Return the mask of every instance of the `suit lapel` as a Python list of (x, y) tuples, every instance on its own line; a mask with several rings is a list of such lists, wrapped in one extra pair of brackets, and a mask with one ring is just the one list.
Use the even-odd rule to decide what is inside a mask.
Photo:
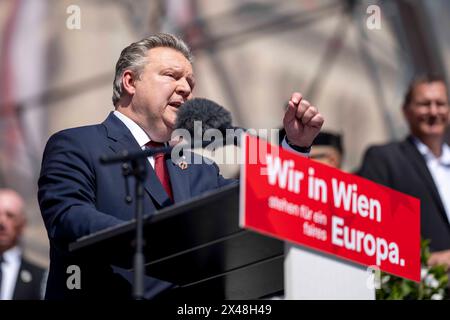
[(13, 300), (20, 300), (27, 299), (27, 293), (31, 290), (29, 289), (32, 284), (33, 279), (31, 271), (27, 269), (24, 265), (24, 261), (21, 258), (19, 271), (17, 275), (16, 285), (15, 286), (13, 296)]
[(148, 169), (147, 178), (144, 186), (146, 190), (158, 203), (160, 207), (164, 207), (169, 205), (173, 203), (169, 197), (161, 183), (154, 170), (150, 164), (148, 164)]
[(168, 171), (170, 177), (174, 201), (176, 203), (186, 200), (190, 198), (190, 193), (189, 172), (189, 168), (186, 164), (187, 167), (183, 169), (180, 163), (175, 163), (169, 158), (165, 160)]
[(436, 186), (427, 166), (424, 158), (415, 145), (412, 137), (408, 137), (403, 143), (402, 141), (402, 147), (405, 153), (407, 158), (410, 159), (416, 170), (421, 177), (423, 181), (437, 205), (441, 214), (446, 222), (448, 220), (443, 204)]
[[(108, 117), (103, 123), (106, 128), (109, 144), (109, 148), (115, 153), (125, 150), (132, 152), (141, 151), (140, 147), (130, 131), (123, 122), (119, 119), (111, 112)], [(172, 203), (150, 164), (148, 164), (147, 170), (148, 168), (147, 178), (144, 184), (144, 187), (146, 191), (156, 202), (160, 207), (164, 207)]]

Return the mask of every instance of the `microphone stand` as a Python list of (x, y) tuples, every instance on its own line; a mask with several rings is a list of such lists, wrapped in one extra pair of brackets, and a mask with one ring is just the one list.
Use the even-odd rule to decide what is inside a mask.
[(143, 251), (144, 244), (143, 227), (144, 199), (144, 183), (147, 176), (147, 162), (145, 158), (139, 158), (131, 161), (131, 171), (135, 178), (136, 209), (135, 211), (136, 227), (136, 232), (134, 262), (134, 271), (133, 294), (134, 300), (143, 300), (144, 296), (144, 285), (145, 263), (145, 259)]
[[(110, 157), (102, 156), (99, 161), (104, 164), (109, 164), (122, 162), (122, 174), (126, 181), (126, 189), (128, 193), (128, 184), (127, 179), (130, 175), (135, 177), (135, 193), (136, 197), (135, 218), (136, 223), (135, 244), (135, 250), (133, 262), (134, 273), (133, 274), (133, 298), (136, 300), (144, 300), (144, 294), (145, 259), (143, 250), (145, 241), (144, 240), (143, 228), (144, 202), (144, 183), (147, 177), (148, 169), (148, 163), (146, 158), (162, 151), (160, 150), (168, 148), (159, 148), (156, 149), (130, 153), (125, 151), (120, 155)], [(131, 196), (127, 194), (125, 200), (128, 204), (132, 201)]]

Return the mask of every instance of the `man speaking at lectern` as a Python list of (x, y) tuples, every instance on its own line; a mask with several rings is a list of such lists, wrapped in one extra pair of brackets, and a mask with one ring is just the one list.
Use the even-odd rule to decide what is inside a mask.
[[(187, 45), (175, 36), (167, 34), (156, 34), (132, 44), (123, 50), (116, 65), (112, 99), (115, 109), (102, 124), (64, 130), (53, 135), (45, 148), (39, 182), (38, 199), (50, 242), (50, 267), (46, 295), (47, 299), (92, 298), (131, 298), (131, 284), (117, 270), (104, 261), (84, 258), (68, 252), (68, 244), (83, 236), (126, 222), (134, 217), (135, 202), (125, 203), (126, 190), (119, 164), (106, 166), (100, 164), (99, 159), (101, 155), (113, 155), (123, 150), (138, 151), (159, 146), (170, 140), (175, 124), (178, 108), (186, 101), (192, 98), (195, 84), (191, 53)], [(217, 165), (195, 164), (183, 168), (166, 158), (157, 155), (149, 158), (149, 173), (144, 185), (146, 191), (144, 204), (145, 214), (234, 182), (221, 177)], [(323, 117), (298, 93), (293, 93), (283, 120), (287, 135), (286, 144), (301, 152), (307, 152), (323, 123)], [(171, 287), (169, 283), (154, 279), (146, 280), (147, 297), (151, 298)], [(75, 288), (68, 288), (67, 280), (70, 275), (67, 270), (70, 265), (79, 266), (81, 285)], [(133, 186), (134, 182), (132, 177), (128, 185)]]

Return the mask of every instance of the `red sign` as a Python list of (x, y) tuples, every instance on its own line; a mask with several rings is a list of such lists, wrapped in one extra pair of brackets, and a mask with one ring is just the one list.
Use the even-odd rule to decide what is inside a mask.
[(241, 168), (241, 196), (240, 223), (242, 227), (324, 252), (367, 266), (377, 265), (383, 271), (416, 281), (420, 281), (420, 203), (418, 199), (393, 190), (365, 179), (316, 162), (252, 136), (246, 135), (243, 140), (243, 164)]

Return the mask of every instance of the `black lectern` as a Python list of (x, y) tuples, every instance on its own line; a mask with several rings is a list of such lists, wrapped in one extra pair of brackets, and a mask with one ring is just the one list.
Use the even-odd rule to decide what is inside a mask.
[[(186, 297), (222, 299), (256, 299), (282, 292), (283, 282), (284, 242), (239, 228), (239, 185), (235, 184), (213, 191), (186, 202), (177, 204), (145, 217), (144, 228), (145, 242), (146, 274), (177, 284), (178, 288), (174, 290)], [(70, 244), (69, 249), (75, 252), (103, 257), (113, 264), (126, 269), (132, 269), (134, 232), (135, 225), (134, 220), (82, 238)]]

